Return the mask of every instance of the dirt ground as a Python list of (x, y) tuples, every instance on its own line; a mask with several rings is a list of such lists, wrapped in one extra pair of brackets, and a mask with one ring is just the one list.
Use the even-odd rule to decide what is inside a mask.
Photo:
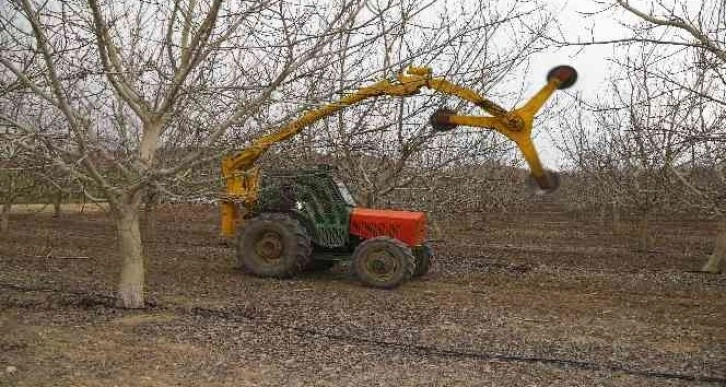
[(653, 222), (654, 248), (640, 252), (630, 224), (625, 221), (617, 231), (605, 223), (574, 221), (562, 213), (514, 214), (468, 214), (435, 223), (434, 238), (438, 259), (431, 273), (390, 292), (362, 287), (342, 264), (328, 272), (306, 274), (291, 280), (257, 279), (233, 269), (232, 250), (217, 243), (215, 210), (174, 207), (158, 215), (154, 235), (146, 237), (148, 309), (137, 311), (114, 309), (112, 295), (119, 273), (112, 225), (102, 212), (66, 213), (56, 219), (47, 213), (24, 212), (13, 215), (10, 232), (0, 236), (0, 386), (595, 386), (726, 385), (726, 276), (695, 273), (713, 247), (714, 225), (707, 222)]

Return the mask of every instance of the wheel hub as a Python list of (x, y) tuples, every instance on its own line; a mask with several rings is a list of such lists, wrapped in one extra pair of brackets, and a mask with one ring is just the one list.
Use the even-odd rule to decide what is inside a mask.
[(273, 232), (267, 232), (257, 242), (255, 245), (255, 250), (258, 256), (268, 261), (274, 260), (278, 260), (281, 258), (284, 248), (280, 235)]
[(398, 262), (393, 256), (383, 251), (377, 251), (372, 253), (368, 256), (366, 267), (368, 271), (383, 280), (387, 279), (393, 275), (398, 267)]

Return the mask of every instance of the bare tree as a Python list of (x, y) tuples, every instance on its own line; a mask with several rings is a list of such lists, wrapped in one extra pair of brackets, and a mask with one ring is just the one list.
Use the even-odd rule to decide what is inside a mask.
[[(326, 4), (304, 1), (294, 4), (280, 0), (223, 2), (219, 0), (157, 1), (51, 1), (15, 0), (4, 4), (0, 24), (0, 61), (2, 88), (9, 91), (1, 97), (5, 101), (23, 94), (25, 116), (15, 118), (0, 111), (0, 119), (19, 133), (14, 142), (91, 187), (108, 203), (117, 229), (122, 270), (119, 286), (120, 304), (134, 309), (144, 305), (144, 259), (138, 218), (145, 190), (152, 186), (162, 191), (167, 183), (191, 166), (220, 156), (209, 149), (225, 149), (224, 143), (238, 147), (271, 125), (269, 118), (286, 109), (277, 97), (305, 90), (304, 78), (324, 67), (330, 57), (338, 51), (341, 32), (355, 34), (358, 45), (372, 44), (383, 36), (368, 29), (381, 14), (367, 11), (365, 1), (349, 0)], [(180, 159), (168, 160), (157, 156), (166, 143), (186, 144), (189, 151)], [(323, 85), (315, 90), (321, 95), (332, 91)]]
[[(636, 157), (642, 163), (650, 166), (646, 176), (639, 178), (630, 171), (627, 177), (633, 179), (631, 186), (642, 183), (642, 178), (650, 179), (651, 202), (660, 201), (661, 207), (696, 209), (720, 219), (724, 230), (724, 207), (726, 138), (724, 111), (726, 97), (726, 3), (716, 0), (699, 2), (657, 0), (639, 4), (626, 0), (616, 0), (604, 6), (628, 28), (629, 34), (623, 38), (604, 40), (594, 37), (588, 41), (567, 42), (562, 39), (554, 39), (559, 43), (571, 45), (610, 44), (618, 46), (621, 56), (610, 58), (622, 71), (623, 77), (613, 76), (613, 99), (605, 104), (599, 104), (593, 110), (598, 117), (618, 117), (608, 128), (616, 130), (601, 139), (620, 144), (633, 144), (619, 154), (611, 154), (616, 163)], [(716, 238), (716, 248), (704, 270), (718, 271), (719, 262), (723, 259), (726, 233), (722, 230)], [(625, 130), (628, 134), (627, 138), (619, 137)], [(637, 190), (643, 192), (642, 186)]]
[[(432, 64), (435, 74), (488, 96), (500, 97), (510, 104), (517, 100), (519, 88), (511, 80), (515, 71), (525, 67), (527, 58), (539, 49), (538, 43), (551, 23), (551, 18), (536, 4), (514, 0), (490, 4), (478, 3), (474, 9), (448, 9), (440, 3), (400, 3), (398, 10), (404, 23), (394, 25), (384, 18), (378, 18), (378, 30), (388, 32), (382, 46), (360, 47), (344, 37), (340, 40), (341, 48), (335, 61), (311, 83), (336, 82), (341, 90), (350, 89), (350, 79), (365, 79), (374, 76), (385, 77), (388, 72), (370, 73), (370, 67), (399, 71), (409, 64)], [(436, 135), (427, 121), (434, 109), (446, 106), (467, 112), (480, 113), (462, 100), (434, 93), (402, 99), (387, 98), (363, 103), (340, 112), (282, 147), (281, 153), (296, 156), (291, 164), (305, 160), (314, 161), (328, 154), (327, 161), (337, 165), (339, 174), (354, 187), (354, 194), (363, 206), (375, 206), (392, 193), (418, 182), (432, 182), (435, 177), (445, 175), (444, 169), (459, 164), (470, 165), (499, 159), (509, 150), (502, 138), (492, 132), (462, 128), (444, 136)], [(430, 18), (431, 11), (436, 11), (438, 18)], [(517, 39), (512, 39), (513, 31), (517, 31)]]
[[(643, 66), (644, 81), (653, 80), (661, 83), (666, 102), (673, 111), (662, 130), (677, 138), (678, 149), (670, 149), (666, 156), (667, 168), (682, 183), (701, 198), (700, 203), (704, 203), (725, 222), (723, 215), (725, 202), (721, 196), (726, 189), (724, 156), (726, 149), (723, 112), (726, 105), (726, 6), (723, 1), (705, 1), (699, 4), (677, 1), (658, 1), (649, 9), (640, 8), (625, 0), (616, 0), (620, 7), (641, 20), (640, 26), (633, 26), (634, 40), (643, 46), (651, 46), (663, 51), (662, 57), (670, 60), (667, 66)], [(697, 165), (708, 168), (712, 178), (705, 180), (711, 183), (716, 182), (717, 190), (701, 188), (703, 180), (687, 179), (679, 170), (688, 163), (693, 167)], [(726, 238), (726, 228), (722, 227), (722, 232), (716, 237), (716, 247), (704, 270), (717, 272), (724, 257), (724, 245)]]
[(0, 149), (0, 203), (2, 206), (0, 209), (0, 231), (5, 232), (9, 229), (10, 214), (14, 203), (25, 191), (33, 188), (34, 181), (31, 179), (23, 178), (23, 171), (26, 169), (22, 163), (22, 156), (17, 148), (11, 143), (3, 143)]
[[(13, 127), (0, 124), (0, 205), (0, 231), (8, 231), (10, 224), (10, 214), (13, 206), (18, 200), (22, 200), (26, 203), (42, 203), (64, 188), (55, 181), (58, 176), (54, 175), (56, 170), (34, 157), (33, 153), (11, 140), (19, 136)], [(14, 117), (19, 117), (22, 113), (15, 102), (2, 105), (4, 110)]]

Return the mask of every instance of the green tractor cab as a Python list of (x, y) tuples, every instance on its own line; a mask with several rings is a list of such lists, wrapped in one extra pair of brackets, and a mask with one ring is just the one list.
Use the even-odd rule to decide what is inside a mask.
[(425, 244), (426, 215), (420, 212), (366, 209), (357, 207), (352, 195), (344, 184), (334, 178), (328, 165), (307, 169), (268, 171), (261, 175), (258, 200), (248, 215), (245, 224), (238, 234), (237, 253), (238, 266), (257, 276), (283, 278), (290, 277), (302, 271), (329, 268), (337, 262), (351, 260), (353, 270), (360, 280), (367, 285), (380, 288), (394, 288), (411, 278), (424, 275), (430, 269), (433, 256), (431, 248)]

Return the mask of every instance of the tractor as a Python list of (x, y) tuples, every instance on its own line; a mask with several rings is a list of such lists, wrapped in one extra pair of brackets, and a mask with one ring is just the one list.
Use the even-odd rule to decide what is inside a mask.
[(351, 260), (354, 271), (365, 285), (381, 288), (395, 288), (410, 278), (423, 275), (429, 270), (433, 256), (431, 248), (425, 244), (426, 215), (420, 212), (366, 209), (357, 207), (346, 186), (334, 178), (331, 168), (320, 166), (312, 169), (262, 172), (254, 163), (273, 145), (290, 138), (316, 122), (360, 101), (380, 96), (412, 96), (426, 88), (467, 100), (487, 112), (490, 116), (464, 116), (446, 108), (437, 109), (429, 120), (434, 131), (450, 131), (459, 125), (496, 130), (517, 145), (529, 166), (531, 179), (542, 192), (553, 192), (559, 185), (558, 175), (543, 168), (531, 137), (535, 115), (555, 91), (573, 86), (578, 76), (575, 68), (558, 65), (547, 74), (547, 83), (523, 106), (509, 111), (471, 89), (457, 85), (444, 78), (431, 76), (431, 68), (412, 67), (392, 80), (384, 79), (349, 94), (339, 100), (305, 112), (301, 117), (258, 139), (245, 149), (222, 159), (222, 173), (225, 183), (225, 194), (220, 203), (222, 238), (236, 241), (238, 266), (257, 276), (282, 278), (292, 276), (306, 269), (326, 268), (340, 260)]
[(327, 269), (340, 260), (351, 260), (354, 273), (365, 285), (381, 288), (393, 288), (413, 277), (424, 275), (431, 266), (432, 250), (425, 242), (426, 215), (420, 212), (369, 209), (357, 207), (352, 195), (345, 185), (334, 177), (330, 166), (323, 165), (312, 168), (292, 170), (266, 171), (260, 177), (258, 198), (238, 239), (237, 262), (239, 267), (255, 275), (265, 277), (290, 277), (304, 270)]

